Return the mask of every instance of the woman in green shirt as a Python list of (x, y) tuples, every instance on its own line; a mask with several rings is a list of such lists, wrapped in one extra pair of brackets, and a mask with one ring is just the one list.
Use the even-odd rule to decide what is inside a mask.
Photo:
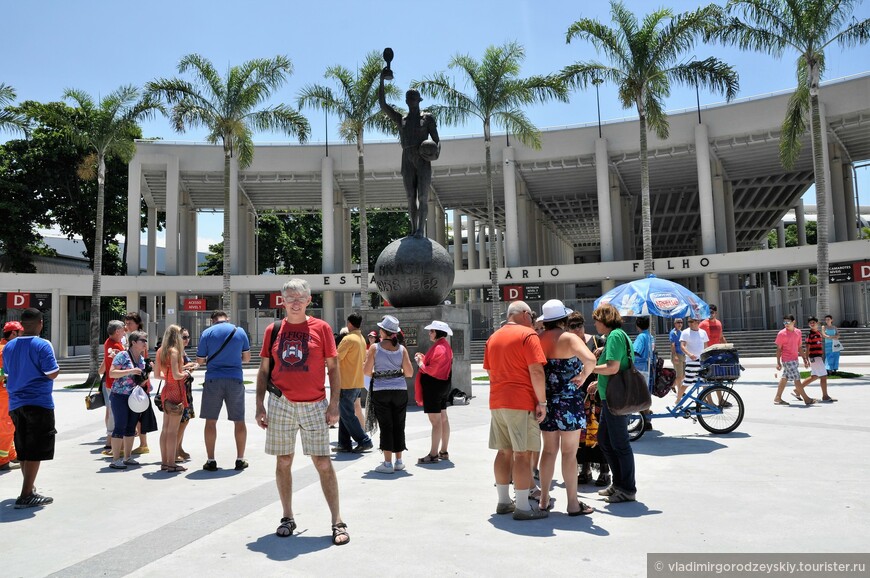
[(602, 408), (598, 434), (598, 440), (604, 455), (611, 469), (613, 482), (611, 486), (598, 492), (610, 503), (627, 502), (636, 500), (635, 469), (634, 457), (628, 434), (628, 416), (618, 416), (611, 413), (608, 408), (606, 395), (609, 377), (628, 367), (632, 346), (629, 337), (622, 329), (622, 317), (616, 308), (609, 304), (601, 304), (593, 313), (593, 318), (597, 332), (607, 337), (604, 351), (600, 359), (601, 364), (595, 366), (592, 373), (599, 374), (597, 386), (602, 403)]

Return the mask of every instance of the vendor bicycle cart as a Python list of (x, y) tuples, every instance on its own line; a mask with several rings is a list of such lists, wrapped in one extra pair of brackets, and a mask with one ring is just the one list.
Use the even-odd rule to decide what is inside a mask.
[[(742, 399), (733, 388), (734, 382), (739, 378), (741, 369), (737, 350), (730, 344), (712, 346), (704, 350), (700, 358), (701, 368), (698, 379), (692, 387), (688, 389), (675, 406), (666, 408), (666, 412), (649, 415), (650, 418), (679, 417), (699, 422), (702, 427), (713, 434), (726, 434), (735, 430), (742, 422), (744, 415), (744, 404)], [(637, 440), (644, 434), (644, 422), (640, 413), (629, 415), (628, 431), (631, 442)]]

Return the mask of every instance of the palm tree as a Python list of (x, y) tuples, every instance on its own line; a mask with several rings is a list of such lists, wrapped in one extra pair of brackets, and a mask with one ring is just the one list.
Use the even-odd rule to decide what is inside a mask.
[(9, 109), (10, 104), (15, 100), (16, 96), (15, 88), (0, 82), (0, 131), (6, 130), (12, 132), (18, 132), (27, 133), (27, 121), (23, 116)]
[(797, 160), (801, 147), (800, 139), (806, 131), (807, 115), (810, 119), (817, 211), (817, 311), (821, 314), (829, 312), (829, 278), (827, 185), (823, 167), (825, 151), (822, 147), (822, 129), (819, 108), (820, 81), (825, 61), (825, 49), (835, 43), (844, 48), (866, 43), (870, 38), (870, 19), (858, 21), (852, 16), (857, 0), (731, 0), (726, 7), (727, 13), (732, 16), (717, 31), (725, 41), (735, 44), (743, 49), (765, 52), (779, 58), (787, 49), (797, 52), (797, 89), (790, 99), (783, 124), (780, 145), (781, 162), (785, 168), (791, 168)]
[[(330, 87), (317, 84), (306, 85), (300, 93), (297, 102), (299, 107), (306, 105), (337, 115), (340, 119), (339, 134), (347, 143), (356, 144), (358, 158), (358, 183), (359, 193), (361, 309), (368, 309), (370, 305), (368, 285), (369, 277), (368, 228), (366, 212), (364, 145), (364, 129), (374, 129), (386, 133), (395, 133), (395, 125), (381, 112), (378, 100), (378, 86), (383, 61), (377, 50), (367, 53), (362, 66), (355, 74), (341, 65), (328, 67), (323, 77), (334, 81), (339, 85), (335, 93)], [(386, 85), (385, 92), (386, 96), (397, 97), (400, 91), (393, 85)]]
[(230, 273), (231, 269), (230, 205), (230, 175), (231, 159), (237, 155), (239, 169), (247, 168), (253, 160), (253, 130), (281, 130), (305, 143), (310, 132), (309, 122), (298, 111), (282, 104), (257, 109), (292, 73), (292, 64), (286, 56), (277, 56), (272, 59), (256, 59), (229, 68), (226, 77), (222, 78), (209, 60), (197, 54), (189, 54), (181, 59), (177, 69), (180, 74), (191, 73), (193, 80), (159, 78), (145, 84), (148, 92), (165, 99), (172, 107), (170, 118), (176, 131), (183, 132), (189, 127), (204, 127), (210, 131), (206, 138), (209, 143), (222, 143), (224, 156), (223, 309), (231, 311)]
[[(140, 99), (139, 89), (131, 85), (125, 85), (106, 96), (97, 104), (90, 95), (81, 90), (67, 89), (64, 93), (64, 98), (72, 101), (75, 105), (71, 117), (62, 120), (76, 144), (93, 151), (92, 161), (96, 166), (97, 183), (98, 187), (93, 256), (93, 276), (89, 332), (90, 342), (90, 363), (88, 382), (97, 378), (100, 327), (101, 278), (102, 274), (105, 192), (106, 176), (106, 157), (115, 156), (128, 163), (136, 151), (133, 136), (138, 129), (137, 122), (151, 117), (155, 110), (161, 110), (160, 103), (146, 95)], [(128, 243), (133, 242), (138, 248), (138, 239), (128, 239)], [(84, 173), (90, 167), (83, 167)]]
[(624, 108), (636, 107), (639, 117), (640, 135), (643, 255), (645, 276), (653, 272), (647, 143), (648, 126), (662, 139), (668, 138), (669, 126), (663, 108), (663, 99), (670, 95), (671, 83), (701, 86), (712, 91), (724, 93), (729, 102), (738, 91), (738, 76), (731, 66), (714, 57), (686, 62), (686, 54), (692, 51), (698, 38), (711, 24), (718, 13), (718, 7), (712, 5), (676, 15), (669, 9), (659, 9), (646, 16), (642, 22), (620, 2), (611, 0), (611, 14), (615, 26), (611, 28), (593, 19), (582, 19), (573, 23), (567, 31), (566, 42), (578, 37), (589, 41), (609, 59), (610, 65), (594, 61), (578, 62), (563, 68), (561, 75), (571, 85), (585, 87), (598, 79), (615, 84), (618, 88), (619, 99)]
[(500, 46), (488, 46), (480, 62), (467, 55), (454, 55), (447, 66), (459, 71), (469, 92), (463, 93), (443, 71), (413, 84), (424, 95), (441, 100), (445, 104), (427, 107), (444, 124), (462, 123), (474, 116), (483, 122), (486, 171), (488, 189), (487, 204), (490, 241), (489, 252), (491, 283), (490, 291), (493, 305), (492, 325), (494, 331), (498, 329), (500, 321), (497, 250), (494, 238), (495, 224), (495, 205), (492, 172), (491, 147), (491, 130), (494, 123), (501, 126), (510, 134), (514, 134), (524, 145), (537, 149), (541, 146), (540, 133), (523, 111), (521, 107), (553, 99), (567, 101), (567, 91), (563, 82), (556, 76), (534, 76), (519, 79), (520, 66), (525, 57), (524, 48), (514, 41)]

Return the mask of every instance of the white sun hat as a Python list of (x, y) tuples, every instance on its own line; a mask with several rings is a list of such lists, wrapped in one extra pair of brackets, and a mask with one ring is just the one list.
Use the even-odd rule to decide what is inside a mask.
[(542, 305), (542, 314), (537, 320), (546, 322), (566, 318), (573, 310), (565, 307), (561, 300), (555, 299), (551, 299)]
[(423, 328), (426, 330), (432, 330), (441, 331), (445, 333), (449, 336), (453, 336), (453, 332), (447, 323), (439, 320), (434, 320), (428, 325)]

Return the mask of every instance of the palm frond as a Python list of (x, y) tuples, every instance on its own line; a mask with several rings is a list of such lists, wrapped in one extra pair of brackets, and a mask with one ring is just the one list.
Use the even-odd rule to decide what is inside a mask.
[(779, 146), (780, 150), (780, 160), (784, 168), (791, 169), (799, 157), (802, 147), (802, 138), (807, 130), (807, 119), (810, 103), (810, 94), (809, 85), (806, 79), (806, 67), (801, 67), (803, 78), (799, 78), (797, 88), (790, 98), (786, 110), (786, 114), (781, 127), (781, 133)]
[(508, 134), (514, 135), (517, 139), (525, 145), (536, 150), (541, 148), (540, 132), (526, 115), (519, 109), (499, 111), (493, 114), (493, 119), (496, 124), (504, 128)]

